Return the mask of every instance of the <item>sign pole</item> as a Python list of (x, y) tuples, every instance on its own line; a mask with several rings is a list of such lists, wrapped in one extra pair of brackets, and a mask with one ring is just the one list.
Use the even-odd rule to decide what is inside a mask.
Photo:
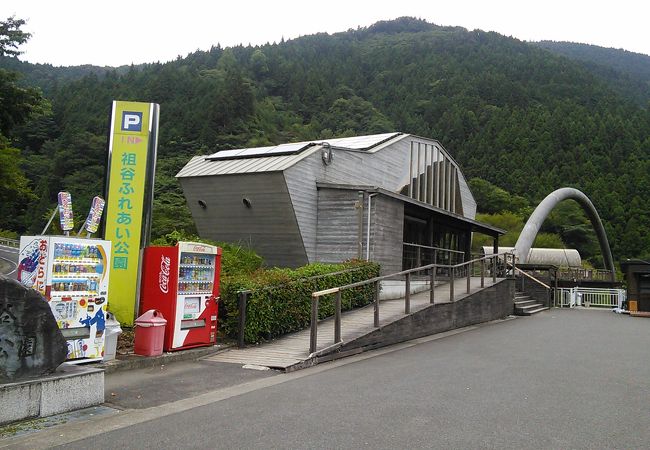
[(150, 231), (157, 138), (159, 105), (149, 103), (114, 101), (112, 111), (108, 158), (108, 170), (106, 192), (106, 206), (105, 239), (112, 241), (111, 270), (109, 289), (109, 308), (123, 325), (132, 325), (137, 311), (138, 282), (140, 275), (142, 249), (147, 241)]

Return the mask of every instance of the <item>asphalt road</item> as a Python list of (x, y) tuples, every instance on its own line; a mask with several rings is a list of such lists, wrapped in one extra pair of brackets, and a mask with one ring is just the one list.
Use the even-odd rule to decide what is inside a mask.
[(240, 365), (199, 360), (200, 361), (186, 361), (135, 370), (126, 370), (105, 374), (105, 405), (121, 409), (140, 409), (163, 405), (168, 403), (260, 379), (279, 374), (274, 371), (263, 371), (243, 369)]
[(127, 449), (158, 448), (502, 448), (648, 448), (650, 429), (647, 425), (650, 414), (650, 320), (592, 310), (552, 310), (537, 315), (488, 325), (440, 339), (425, 339), (292, 373), (271, 376), (197, 397), (143, 410), (129, 410), (93, 424), (95, 432), (82, 425), (58, 428), (36, 440), (22, 442), (21, 447), (38, 447), (44, 442), (63, 444), (60, 448), (83, 449), (94, 447)]
[(11, 247), (0, 245), (0, 273), (14, 279), (16, 278), (16, 271), (18, 256), (18, 249)]

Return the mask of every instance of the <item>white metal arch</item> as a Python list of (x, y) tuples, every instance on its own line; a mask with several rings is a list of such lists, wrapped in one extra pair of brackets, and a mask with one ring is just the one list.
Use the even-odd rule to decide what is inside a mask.
[(561, 188), (548, 195), (536, 208), (524, 227), (515, 246), (515, 252), (518, 262), (526, 264), (530, 249), (544, 221), (557, 204), (564, 200), (571, 199), (576, 201), (583, 208), (596, 232), (604, 262), (605, 268), (611, 272), (612, 281), (615, 281), (615, 270), (612, 255), (605, 230), (598, 214), (593, 204), (587, 196), (582, 192), (573, 188)]

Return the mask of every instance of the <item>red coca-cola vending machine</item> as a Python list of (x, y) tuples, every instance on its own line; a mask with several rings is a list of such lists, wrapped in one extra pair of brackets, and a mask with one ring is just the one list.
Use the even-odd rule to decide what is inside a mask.
[(216, 340), (221, 258), (222, 250), (218, 247), (201, 243), (180, 242), (174, 247), (146, 247), (144, 252), (139, 314), (151, 309), (156, 309), (162, 313), (167, 322), (163, 347), (164, 351), (174, 351), (193, 347), (213, 345)]

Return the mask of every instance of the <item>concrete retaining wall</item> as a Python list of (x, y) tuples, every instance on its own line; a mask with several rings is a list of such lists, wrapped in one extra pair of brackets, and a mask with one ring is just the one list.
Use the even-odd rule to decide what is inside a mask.
[(28, 418), (45, 417), (96, 405), (104, 403), (104, 374), (103, 370), (72, 365), (67, 363), (60, 366), (54, 374), (34, 379), (14, 383), (0, 384), (0, 425)]
[[(532, 299), (546, 307), (550, 307), (550, 295), (549, 290), (532, 280), (528, 279), (524, 277), (523, 284), (523, 292), (527, 295), (529, 295)], [(539, 277), (538, 279), (547, 285), (552, 286), (552, 281), (547, 277)], [(522, 291), (522, 284), (520, 278), (517, 281), (517, 287)]]
[(413, 339), (489, 321), (507, 317), (513, 313), (514, 280), (506, 279), (491, 287), (487, 288), (451, 303), (434, 304), (392, 323), (386, 325), (356, 340), (344, 344), (338, 351), (343, 352), (364, 347), (374, 347), (385, 346)]

